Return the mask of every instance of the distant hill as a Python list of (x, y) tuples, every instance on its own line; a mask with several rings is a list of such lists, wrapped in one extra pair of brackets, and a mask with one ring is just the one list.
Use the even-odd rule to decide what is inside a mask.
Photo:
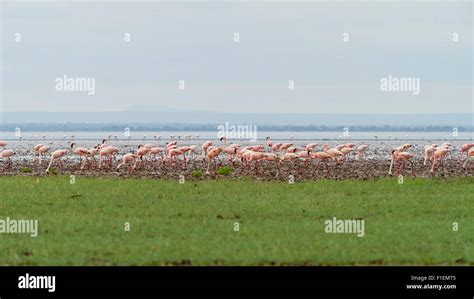
[(451, 127), (462, 127), (471, 131), (474, 126), (474, 114), (424, 114), (420, 115), (400, 114), (389, 114), (385, 115), (375, 114), (277, 114), (257, 113), (256, 114), (178, 111), (171, 108), (166, 111), (137, 111), (115, 112), (0, 112), (0, 125), (4, 126), (13, 124), (20, 125), (33, 124), (56, 125), (60, 124), (79, 125), (100, 125), (105, 126), (134, 124), (144, 126), (194, 126), (224, 124), (228, 122), (235, 125), (244, 124), (250, 124), (262, 126), (283, 128), (287, 126), (304, 127), (310, 126), (315, 127), (321, 126), (332, 127), (356, 127), (414, 127), (423, 128), (444, 126)]

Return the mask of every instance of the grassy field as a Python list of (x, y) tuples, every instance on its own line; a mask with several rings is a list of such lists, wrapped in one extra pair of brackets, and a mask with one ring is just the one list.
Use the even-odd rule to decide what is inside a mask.
[[(70, 177), (0, 177), (0, 219), (39, 219), (39, 233), (35, 239), (25, 234), (0, 234), (0, 265), (168, 265), (181, 264), (204, 265), (266, 265), (270, 264), (349, 265), (474, 264), (474, 177), (452, 180), (432, 179), (406, 179), (400, 186), (395, 178), (369, 181), (357, 180), (332, 181), (324, 180), (291, 184), (280, 182), (266, 182), (246, 179), (230, 180), (188, 181), (184, 182), (144, 179), (94, 178), (77, 177), (75, 184), (70, 184)], [(358, 237), (354, 234), (326, 234), (324, 221), (331, 218), (365, 220), (365, 237)], [(453, 222), (458, 222), (458, 231), (453, 231)], [(239, 222), (239, 232), (234, 231), (235, 222)]]

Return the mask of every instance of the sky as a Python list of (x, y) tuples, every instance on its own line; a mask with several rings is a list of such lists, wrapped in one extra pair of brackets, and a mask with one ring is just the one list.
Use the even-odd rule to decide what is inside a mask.
[[(165, 109), (247, 113), (308, 113), (389, 114), (474, 113), (472, 63), (472, 24), (473, 4), (469, 1), (394, 1), (381, 3), (373, 1), (303, 1), (187, 1), (91, 1), (87, 3), (56, 1), (1, 1), (1, 111), (98, 112)], [(65, 76), (72, 78), (94, 78), (95, 93), (56, 90), (56, 79)], [(380, 91), (381, 80), (390, 76), (397, 78), (416, 78), (420, 84), (419, 96), (410, 91)], [(130, 33), (130, 42), (124, 41), (125, 33)], [(184, 89), (179, 88), (179, 80), (184, 80)], [(294, 81), (294, 89), (289, 88), (289, 80)], [(239, 33), (239, 42), (234, 41), (235, 33)], [(455, 32), (459, 39), (453, 42)]]

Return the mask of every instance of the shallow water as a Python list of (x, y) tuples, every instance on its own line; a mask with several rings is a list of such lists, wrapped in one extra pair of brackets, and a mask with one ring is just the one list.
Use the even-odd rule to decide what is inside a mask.
[[(474, 132), (458, 132), (457, 136), (453, 136), (453, 132), (353, 132), (349, 131), (345, 132), (302, 132), (280, 131), (257, 131), (255, 136), (251, 136), (259, 140), (263, 140), (269, 136), (275, 141), (294, 140), (365, 140), (369, 141), (380, 140), (418, 140), (422, 141), (439, 140), (449, 141), (456, 140), (474, 140)], [(131, 131), (129, 136), (127, 131), (111, 132), (67, 132), (63, 131), (49, 132), (27, 132), (21, 131), (20, 133), (12, 131), (10, 132), (0, 131), (0, 140), (18, 140), (20, 134), (23, 140), (66, 140), (70, 139), (79, 140), (101, 140), (105, 138), (123, 140), (141, 140), (156, 141), (159, 135), (161, 140), (168, 140), (172, 139), (183, 140), (212, 140), (220, 138), (217, 131), (205, 131), (195, 132), (173, 131), (162, 132), (144, 131)], [(250, 139), (242, 139), (237, 143), (242, 143)]]

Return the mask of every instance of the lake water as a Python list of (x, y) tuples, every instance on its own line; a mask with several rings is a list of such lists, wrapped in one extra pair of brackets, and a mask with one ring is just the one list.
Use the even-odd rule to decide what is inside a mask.
[[(363, 140), (367, 141), (382, 140), (418, 140), (423, 141), (438, 140), (451, 141), (474, 140), (474, 132), (458, 132), (457, 136), (451, 132), (345, 132), (290, 132), (274, 131), (268, 132), (257, 132), (256, 136), (258, 141), (264, 140), (267, 136), (271, 137), (273, 141), (296, 140)], [(36, 132), (32, 131), (28, 132), (11, 132), (0, 131), (0, 140), (18, 140), (21, 134), (22, 140), (101, 140), (105, 138), (123, 140), (154, 140), (159, 138), (161, 140), (213, 140), (218, 139), (218, 133), (214, 131), (188, 132), (178, 131), (155, 132), (149, 131), (131, 131), (129, 137), (124, 131), (114, 132), (67, 132), (63, 131), (49, 132)], [(240, 141), (246, 141), (243, 137)]]

